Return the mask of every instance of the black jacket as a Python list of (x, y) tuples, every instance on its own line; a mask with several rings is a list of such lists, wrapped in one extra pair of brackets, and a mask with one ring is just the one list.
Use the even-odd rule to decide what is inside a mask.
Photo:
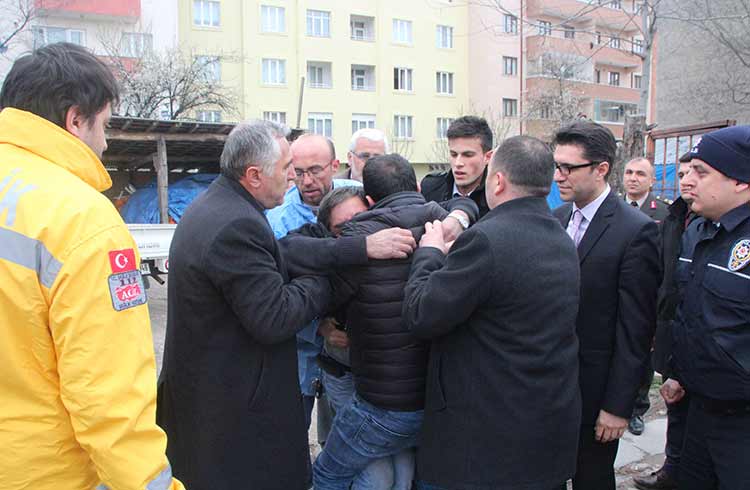
[[(650, 218), (611, 192), (601, 205), (578, 246), (581, 275), (581, 291), (577, 322), (577, 331), (580, 344), (580, 384), (583, 406), (582, 425), (593, 426), (601, 409), (620, 417), (629, 419), (650, 351), (656, 323), (656, 297), (661, 278), (658, 247), (658, 227)], [(555, 209), (554, 213), (564, 228), (569, 224), (573, 206), (569, 203)]]
[[(346, 295), (351, 298), (347, 308), (347, 326), (350, 337), (350, 358), (357, 394), (379, 408), (395, 411), (414, 411), (423, 409), (429, 343), (414, 338), (401, 318), (403, 291), (408, 277), (411, 258), (399, 260), (371, 261), (368, 266), (350, 268), (340, 275), (348, 287)], [(358, 215), (343, 228), (342, 236), (356, 236), (367, 235), (394, 226), (411, 229), (418, 242), (424, 230), (425, 223), (446, 217), (448, 212), (436, 203), (427, 203), (418, 192), (401, 192), (384, 198), (368, 211)], [(477, 219), (475, 207), (471, 219)]]
[(330, 284), (326, 277), (307, 276), (290, 282), (278, 244), (258, 202), (240, 184), (220, 176), (186, 211), (175, 232), (170, 251), (169, 309), (163, 368), (159, 383), (157, 419), (168, 435), (167, 453), (175, 476), (193, 490), (244, 488), (305, 490), (309, 468), (309, 448), (298, 380), (295, 334), (325, 309), (330, 297)]
[(447, 257), (435, 248), (421, 248), (416, 251), (404, 300), (404, 318), (416, 337), (432, 340), (423, 431), (417, 458), (418, 478), (439, 487), (467, 490), (554, 489), (574, 474), (581, 409), (578, 381), (578, 343), (575, 332), (579, 285), (579, 266), (574, 245), (551, 213), (544, 198), (518, 198), (497, 207), (457, 239)]
[[(421, 182), (421, 192), (427, 201), (444, 202), (453, 199), (454, 176), (451, 170), (426, 175)], [(468, 197), (475, 202), (479, 209), (479, 218), (483, 217), (489, 210), (485, 194), (485, 181), (487, 170), (486, 167), (479, 186)]]

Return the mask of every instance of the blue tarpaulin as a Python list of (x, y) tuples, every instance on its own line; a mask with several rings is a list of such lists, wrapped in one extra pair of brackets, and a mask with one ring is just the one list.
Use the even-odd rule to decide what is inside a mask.
[(655, 165), (655, 172), (656, 182), (654, 185), (652, 190), (654, 194), (664, 199), (669, 199), (674, 200), (677, 196), (677, 191), (675, 188), (677, 164), (672, 163), (667, 165)]
[[(202, 192), (217, 178), (219, 174), (193, 174), (169, 185), (169, 196), (168, 211), (170, 218), (176, 222), (179, 222), (185, 210), (194, 199)], [(158, 204), (157, 182), (153, 181), (135, 192), (120, 210), (125, 223), (160, 224), (160, 216)]]
[(551, 210), (553, 210), (558, 207), (564, 203), (560, 196), (559, 189), (556, 183), (552, 182), (551, 190), (547, 197), (547, 202)]

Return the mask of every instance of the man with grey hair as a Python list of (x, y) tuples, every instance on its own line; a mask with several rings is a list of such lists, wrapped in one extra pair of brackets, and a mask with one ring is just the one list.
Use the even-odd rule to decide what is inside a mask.
[(295, 334), (326, 309), (332, 292), (327, 277), (309, 275), (290, 280), (281, 250), (263, 212), (281, 203), (288, 185), (295, 178), (287, 136), (288, 128), (266, 121), (253, 121), (239, 125), (230, 133), (221, 156), (221, 176), (187, 209), (175, 232), (170, 251), (169, 309), (163, 368), (159, 382), (157, 420), (171, 438), (167, 450), (175, 474), (191, 489), (248, 488), (304, 490), (309, 477), (309, 450), (297, 375)]
[(362, 171), (367, 160), (372, 157), (386, 154), (388, 151), (388, 144), (384, 134), (381, 130), (373, 128), (362, 128), (355, 132), (352, 136), (347, 156), (349, 168), (337, 176), (337, 178), (346, 178), (362, 182)]

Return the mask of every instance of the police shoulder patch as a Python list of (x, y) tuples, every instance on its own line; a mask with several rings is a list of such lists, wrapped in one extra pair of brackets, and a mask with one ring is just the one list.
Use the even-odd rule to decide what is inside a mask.
[(727, 266), (730, 271), (737, 271), (744, 268), (750, 261), (750, 238), (743, 238), (734, 245), (731, 250)]
[(108, 282), (113, 307), (115, 311), (120, 311), (147, 303), (146, 294), (143, 279), (139, 269), (109, 275)]

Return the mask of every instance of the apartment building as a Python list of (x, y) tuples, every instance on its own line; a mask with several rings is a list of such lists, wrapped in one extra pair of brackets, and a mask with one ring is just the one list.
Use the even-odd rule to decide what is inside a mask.
[(213, 56), (222, 83), (238, 93), (240, 103), (235, 114), (212, 113), (209, 120), (235, 120), (249, 118), (266, 118), (332, 137), (343, 162), (352, 132), (365, 127), (384, 129), (393, 149), (416, 163), (419, 175), (429, 170), (428, 162), (444, 162), (444, 135), (450, 121), (467, 110), (469, 97), (467, 24), (469, 7), (447, 0), (408, 2), (393, 0), (304, 0), (295, 2), (279, 0), (179, 0), (179, 36), (181, 46), (196, 56)]

